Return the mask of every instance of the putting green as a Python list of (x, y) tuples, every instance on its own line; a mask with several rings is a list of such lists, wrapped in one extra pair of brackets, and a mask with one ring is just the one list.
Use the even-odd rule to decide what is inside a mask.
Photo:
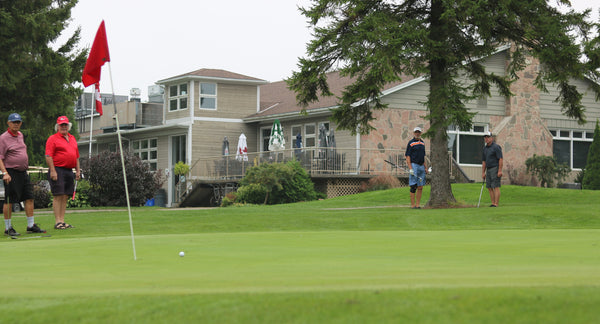
[[(405, 289), (427, 287), (600, 286), (600, 230), (496, 230), (474, 231), (366, 231), (272, 232), (148, 235), (136, 237), (137, 261), (133, 260), (131, 237), (100, 237), (77, 239), (44, 238), (25, 240), (9, 240), (0, 244), (1, 255), (0, 272), (9, 275), (13, 296), (135, 294), (164, 294), (234, 292), (269, 292), (386, 289)], [(185, 251), (185, 257), (179, 257), (179, 251)]]

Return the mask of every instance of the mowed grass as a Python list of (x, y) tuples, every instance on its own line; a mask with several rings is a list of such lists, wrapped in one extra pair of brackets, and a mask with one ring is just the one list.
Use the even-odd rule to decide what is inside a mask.
[[(600, 192), (504, 186), (500, 208), (408, 209), (408, 188), (366, 193), (327, 200), (278, 206), (250, 206), (208, 209), (186, 209), (136, 208), (132, 209), (137, 260), (134, 260), (127, 210), (104, 209), (69, 213), (66, 219), (77, 228), (61, 231), (50, 229), (54, 219), (51, 213), (36, 210), (36, 219), (53, 237), (0, 241), (0, 272), (6, 278), (0, 304), (1, 322), (56, 323), (169, 323), (174, 322), (237, 323), (593, 323), (600, 317)], [(477, 205), (481, 184), (458, 184), (453, 186), (454, 196), (465, 205)], [(24, 232), (25, 217), (19, 216), (13, 219), (17, 231)], [(489, 206), (489, 197), (485, 191), (481, 206)]]

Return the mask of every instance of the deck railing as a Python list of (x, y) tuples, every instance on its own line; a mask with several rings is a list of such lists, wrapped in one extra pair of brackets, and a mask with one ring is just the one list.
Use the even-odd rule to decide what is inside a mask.
[(289, 149), (275, 152), (264, 152), (248, 153), (244, 159), (233, 155), (205, 157), (197, 160), (191, 165), (189, 176), (190, 180), (216, 180), (239, 179), (243, 177), (248, 168), (265, 163), (286, 162), (292, 160), (298, 161), (305, 170), (312, 176), (361, 175), (370, 175), (374, 176), (387, 174), (399, 176), (408, 176), (404, 154), (405, 150), (392, 149), (320, 148)]

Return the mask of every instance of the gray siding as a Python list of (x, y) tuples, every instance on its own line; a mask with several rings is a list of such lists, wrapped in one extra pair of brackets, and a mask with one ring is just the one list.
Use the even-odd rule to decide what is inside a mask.
[(593, 131), (595, 125), (595, 121), (600, 118), (600, 105), (595, 100), (594, 94), (589, 87), (589, 80), (577, 80), (573, 82), (579, 90), (584, 92), (584, 96), (582, 99), (582, 103), (586, 109), (585, 115), (588, 122), (584, 125), (579, 125), (576, 120), (571, 119), (567, 117), (562, 113), (560, 104), (553, 101), (558, 97), (559, 93), (558, 89), (552, 86), (548, 86), (548, 93), (541, 93), (540, 98), (540, 103), (541, 117), (546, 120), (548, 128), (577, 129)]

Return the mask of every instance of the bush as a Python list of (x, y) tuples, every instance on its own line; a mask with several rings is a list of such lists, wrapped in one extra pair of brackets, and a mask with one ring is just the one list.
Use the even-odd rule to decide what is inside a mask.
[(235, 204), (235, 203), (237, 199), (237, 194), (234, 192), (229, 192), (231, 193), (227, 193), (223, 198), (221, 203), (221, 207), (227, 207)]
[(597, 120), (596, 124), (592, 143), (589, 149), (585, 170), (585, 173), (583, 177), (582, 186), (583, 189), (600, 190), (600, 126)]
[(50, 206), (52, 201), (52, 195), (50, 191), (50, 187), (47, 180), (40, 180), (42, 181), (37, 181), (33, 183), (34, 208), (46, 208)]
[[(85, 174), (90, 186), (88, 193), (91, 206), (127, 206), (120, 154), (117, 152), (111, 152), (105, 151), (89, 159), (82, 159), (81, 163), (82, 173)], [(156, 192), (162, 185), (165, 179), (161, 171), (151, 171), (149, 165), (138, 157), (128, 152), (124, 152), (124, 156), (130, 202), (130, 206), (143, 206), (147, 200), (153, 197)]]
[(240, 187), (237, 192), (237, 199), (241, 202), (260, 204), (279, 204), (314, 200), (318, 198), (312, 182), (305, 169), (303, 169), (298, 161), (291, 161), (286, 163), (266, 163), (250, 168), (247, 172), (245, 176), (240, 182)]
[(370, 191), (384, 190), (401, 187), (401, 183), (397, 177), (390, 175), (379, 175), (372, 178), (362, 184), (360, 190), (361, 192)]
[(571, 170), (569, 166), (565, 163), (559, 164), (553, 156), (539, 156), (534, 154), (534, 156), (526, 160), (527, 172), (532, 174), (537, 177), (540, 182), (541, 187), (554, 187), (554, 180), (559, 184), (567, 177)]
[(67, 208), (80, 207), (89, 207), (90, 205), (89, 195), (90, 187), (89, 181), (85, 180), (86, 179), (82, 179), (77, 182), (77, 186), (75, 189), (75, 199), (71, 199), (74, 197), (69, 197), (67, 204)]

